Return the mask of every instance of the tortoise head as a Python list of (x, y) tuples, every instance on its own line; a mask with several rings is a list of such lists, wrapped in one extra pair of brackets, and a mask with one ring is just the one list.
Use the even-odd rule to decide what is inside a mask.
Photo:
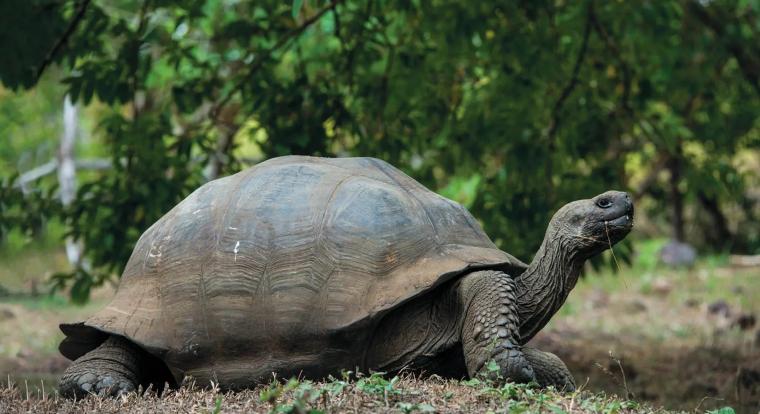
[(554, 236), (558, 237), (568, 243), (567, 247), (586, 257), (591, 257), (605, 250), (623, 239), (631, 230), (633, 226), (634, 209), (632, 201), (627, 193), (618, 191), (608, 191), (589, 199), (579, 200), (569, 203), (556, 212), (551, 221), (550, 226), (554, 231)]

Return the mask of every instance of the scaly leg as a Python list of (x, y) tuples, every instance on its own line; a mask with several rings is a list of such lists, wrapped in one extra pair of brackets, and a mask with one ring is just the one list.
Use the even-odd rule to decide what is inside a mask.
[[(461, 337), (465, 360), (469, 376), (485, 375), (494, 379), (499, 376), (505, 379), (523, 383), (535, 381), (536, 377), (532, 366), (523, 353), (520, 345), (518, 313), (516, 307), (514, 280), (506, 273), (495, 271), (477, 271), (464, 277), (459, 286), (460, 300), (464, 307), (464, 316)], [(488, 362), (492, 360), (497, 364), (498, 370), (493, 371), (488, 369)]]
[(60, 380), (59, 389), (61, 394), (70, 398), (80, 398), (90, 394), (95, 394), (103, 396), (116, 396), (136, 390), (141, 381), (142, 360), (145, 353), (131, 342), (121, 337), (111, 336), (103, 344), (74, 361), (66, 370)]

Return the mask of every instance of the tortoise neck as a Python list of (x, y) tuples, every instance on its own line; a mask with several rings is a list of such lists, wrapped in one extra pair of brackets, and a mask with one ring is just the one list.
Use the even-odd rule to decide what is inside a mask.
[(516, 279), (518, 308), (520, 315), (520, 330), (521, 342), (525, 343), (544, 327), (565, 301), (568, 295), (576, 284), (585, 260), (577, 251), (570, 246), (570, 241), (550, 228), (547, 233), (541, 246), (527, 270)]

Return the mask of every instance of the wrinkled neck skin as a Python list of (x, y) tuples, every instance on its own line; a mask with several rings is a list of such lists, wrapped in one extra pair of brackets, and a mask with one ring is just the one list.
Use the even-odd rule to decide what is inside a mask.
[(587, 257), (579, 253), (571, 244), (572, 240), (560, 232), (550, 227), (547, 232), (543, 242), (527, 270), (516, 279), (518, 308), (520, 316), (520, 329), (521, 343), (526, 343), (547, 324), (550, 319), (560, 308), (575, 285)]

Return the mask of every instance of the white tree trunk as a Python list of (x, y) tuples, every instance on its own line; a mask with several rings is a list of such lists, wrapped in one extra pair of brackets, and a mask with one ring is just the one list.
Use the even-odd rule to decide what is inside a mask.
[[(78, 131), (78, 110), (76, 105), (72, 103), (69, 94), (64, 98), (63, 121), (63, 132), (60, 138), (60, 144), (58, 154), (58, 177), (61, 201), (64, 207), (68, 207), (74, 201), (76, 194), (76, 167), (74, 158), (76, 139)], [(81, 246), (72, 239), (68, 237), (65, 242), (66, 252), (69, 263), (73, 266), (78, 266), (81, 256)]]

